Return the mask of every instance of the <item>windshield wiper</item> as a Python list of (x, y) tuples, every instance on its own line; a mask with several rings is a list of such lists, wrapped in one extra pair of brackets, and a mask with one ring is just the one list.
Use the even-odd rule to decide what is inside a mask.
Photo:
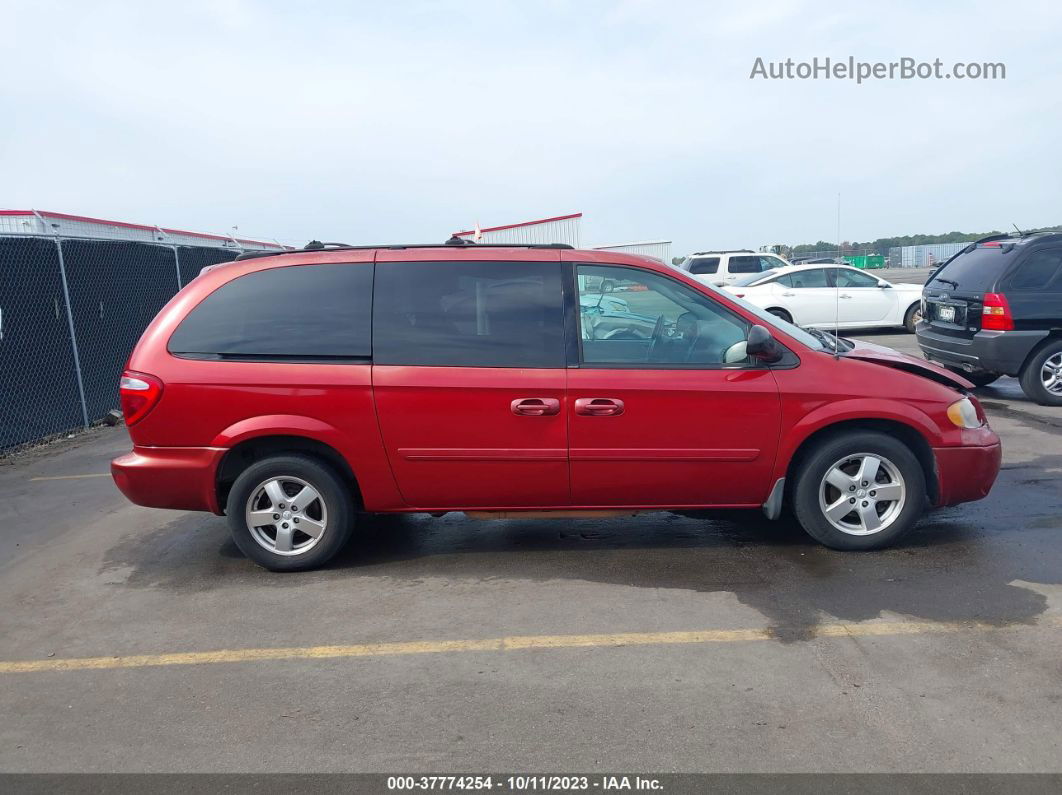
[(817, 328), (801, 328), (805, 331), (810, 334), (824, 344), (831, 350), (837, 352), (842, 352), (850, 349), (844, 344), (840, 338), (830, 333)]
[(829, 346), (832, 350), (836, 350), (835, 339), (830, 335), (817, 328), (806, 327), (802, 327), (803, 330), (810, 334), (821, 342)]
[(953, 287), (958, 288), (959, 284), (956, 281), (938, 276), (932, 280), (935, 281), (947, 283), (953, 285)]

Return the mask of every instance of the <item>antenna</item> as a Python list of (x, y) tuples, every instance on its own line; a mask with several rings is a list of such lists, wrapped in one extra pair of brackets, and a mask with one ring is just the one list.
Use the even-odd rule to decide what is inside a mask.
[(1017, 225), (1012, 223), (1012, 225), (1016, 230), (1019, 234), (1019, 236), (1024, 236), (1025, 234), (1022, 230), (1017, 227)]
[[(839, 359), (839, 287), (836, 282), (836, 277), (840, 269), (834, 268), (835, 309), (834, 352), (835, 359)], [(837, 259), (842, 260), (841, 231), (841, 195), (838, 191), (837, 198)]]

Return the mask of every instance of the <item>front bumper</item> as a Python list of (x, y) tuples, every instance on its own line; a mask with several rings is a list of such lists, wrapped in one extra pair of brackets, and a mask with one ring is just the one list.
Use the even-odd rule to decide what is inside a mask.
[(1016, 376), (1029, 353), (1049, 333), (1045, 331), (979, 331), (969, 338), (949, 336), (934, 330), (930, 323), (922, 321), (916, 327), (917, 341), (924, 355), (928, 359), (948, 366)]
[(112, 477), (119, 490), (133, 503), (148, 507), (208, 511), (218, 514), (222, 512), (217, 500), (216, 477), (217, 467), (227, 450), (220, 448), (202, 448), (194, 447), (170, 448), (134, 446), (133, 451), (113, 460), (111, 464)]
[(986, 427), (975, 430), (963, 431), (964, 445), (956, 447), (934, 448), (933, 452), (937, 464), (939, 492), (936, 506), (947, 506), (979, 500), (987, 496), (993, 485), (1000, 469), (1002, 453), (999, 437)]

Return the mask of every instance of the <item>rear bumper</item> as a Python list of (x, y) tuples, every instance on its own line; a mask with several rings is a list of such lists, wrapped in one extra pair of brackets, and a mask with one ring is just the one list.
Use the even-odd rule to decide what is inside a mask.
[(148, 507), (208, 511), (218, 514), (222, 512), (218, 504), (215, 475), (218, 465), (227, 450), (220, 448), (170, 448), (134, 446), (133, 451), (113, 460), (111, 464), (112, 477), (119, 490), (133, 503)]
[(979, 331), (969, 338), (948, 336), (935, 331), (929, 323), (920, 322), (916, 329), (917, 340), (926, 359), (950, 366), (1016, 376), (1029, 353), (1047, 335), (1047, 331)]
[(939, 485), (938, 506), (947, 506), (983, 499), (990, 492), (1001, 466), (1001, 446), (998, 436), (988, 428), (975, 431), (966, 431), (963, 435), (969, 435), (971, 444), (959, 447), (937, 448), (933, 450), (937, 465)]

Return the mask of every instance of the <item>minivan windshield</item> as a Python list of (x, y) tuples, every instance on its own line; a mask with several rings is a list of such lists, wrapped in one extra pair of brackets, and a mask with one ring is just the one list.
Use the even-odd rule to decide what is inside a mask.
[(1007, 264), (1007, 256), (1001, 246), (977, 246), (973, 250), (959, 255), (934, 274), (927, 284), (931, 288), (981, 293), (989, 292), (996, 281), (1002, 274)]
[[(755, 316), (762, 325), (779, 330), (813, 350), (824, 352), (827, 348), (820, 339), (801, 328), (778, 317), (754, 305), (730, 292), (726, 292), (725, 297), (740, 305), (751, 314)], [(717, 293), (723, 295), (722, 291), (713, 285), (704, 283), (705, 287)], [(763, 272), (755, 275), (763, 277)]]

